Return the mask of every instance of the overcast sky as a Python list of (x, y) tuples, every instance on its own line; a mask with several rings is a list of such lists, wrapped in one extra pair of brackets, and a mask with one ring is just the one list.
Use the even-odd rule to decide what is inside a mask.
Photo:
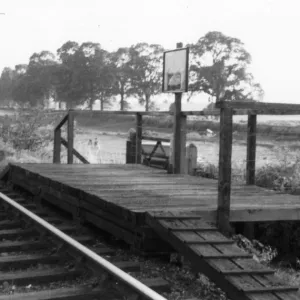
[(0, 56), (0, 71), (6, 66), (12, 67), (20, 63), (28, 63), (29, 57), (35, 52), (46, 50), (54, 52), (66, 41), (73, 40), (78, 42), (91, 41), (100, 43), (104, 49), (111, 51), (123, 46), (129, 46), (138, 42), (158, 43), (167, 49), (174, 49), (177, 42), (189, 43), (194, 42), (209, 31), (220, 31), (227, 35), (241, 39), (252, 56), (253, 61), (251, 70), (266, 92), (264, 101), (271, 102), (300, 102), (299, 90), (300, 84), (300, 36), (299, 32), (300, 24), (300, 2), (296, 0), (157, 0), (50, 0), (0, 0), (0, 13), (6, 13), (0, 16), (1, 39)]

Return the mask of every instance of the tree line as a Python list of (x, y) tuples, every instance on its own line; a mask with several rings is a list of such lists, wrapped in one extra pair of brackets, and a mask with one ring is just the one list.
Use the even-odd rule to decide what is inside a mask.
[[(68, 41), (61, 46), (55, 54), (49, 51), (42, 51), (31, 56), (28, 64), (17, 64), (14, 69), (6, 67), (2, 71), (0, 79), (0, 102), (2, 106), (9, 103), (17, 104), (21, 107), (46, 107), (50, 98), (61, 106), (63, 102), (69, 109), (85, 103), (91, 110), (96, 100), (100, 101), (101, 110), (109, 108), (114, 101), (118, 100), (122, 111), (130, 108), (129, 98), (134, 97), (138, 99), (140, 104), (144, 105), (146, 112), (155, 108), (153, 96), (161, 93), (162, 82), (163, 54), (165, 50), (162, 45), (141, 43), (127, 47), (123, 47), (113, 52), (106, 51), (98, 43), (86, 42), (79, 44), (73, 41)], [(244, 45), (239, 39), (227, 36), (220, 32), (209, 32), (194, 44), (186, 44), (190, 49), (189, 90), (189, 98), (196, 93), (203, 92), (209, 95), (211, 99), (218, 100), (224, 99), (247, 100), (261, 100), (263, 96), (263, 90), (260, 84), (255, 81), (253, 76), (248, 70), (251, 60), (250, 54), (245, 50)]]

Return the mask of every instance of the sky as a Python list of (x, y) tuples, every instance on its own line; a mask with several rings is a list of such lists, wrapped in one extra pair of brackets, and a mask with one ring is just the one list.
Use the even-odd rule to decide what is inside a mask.
[[(35, 52), (46, 50), (54, 52), (64, 43), (70, 39), (81, 43), (87, 41), (98, 42), (105, 50), (112, 51), (124, 46), (129, 46), (139, 42), (156, 43), (161, 45), (168, 50), (174, 49), (177, 42), (188, 43), (194, 43), (209, 31), (218, 31), (241, 40), (252, 57), (251, 71), (256, 79), (262, 86), (265, 91), (264, 102), (300, 103), (299, 89), (300, 83), (300, 35), (298, 29), (300, 25), (300, 2), (296, 0), (146, 0), (55, 0), (48, 1), (37, 0), (0, 0), (0, 19), (0, 72), (6, 66), (13, 67), (17, 64), (28, 63), (30, 56)], [(186, 108), (191, 109), (196, 108), (200, 109), (207, 104), (206, 98), (199, 97), (190, 102)]]

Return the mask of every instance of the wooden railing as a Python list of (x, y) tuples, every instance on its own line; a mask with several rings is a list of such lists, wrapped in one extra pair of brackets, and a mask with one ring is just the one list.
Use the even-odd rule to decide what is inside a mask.
[(225, 232), (230, 231), (230, 205), (231, 183), (231, 170), (232, 148), (233, 119), (233, 115), (248, 115), (247, 141), (246, 174), (246, 185), (255, 185), (255, 171), (256, 149), (257, 117), (258, 114), (265, 115), (300, 115), (300, 104), (294, 104), (272, 103), (254, 102), (223, 101), (216, 103), (216, 108), (220, 108), (220, 139), (219, 162), (218, 195), (218, 211), (217, 222), (220, 228)]
[[(63, 117), (63, 118), (56, 127), (54, 131), (54, 142), (53, 159), (53, 163), (60, 164), (61, 162), (61, 145), (63, 145), (67, 150), (67, 163), (69, 164), (73, 164), (73, 156), (77, 157), (81, 162), (85, 164), (89, 164), (89, 163), (79, 152), (74, 149), (74, 116), (75, 112), (71, 110)], [(61, 128), (67, 121), (67, 142), (61, 135)]]
[[(194, 167), (191, 158), (195, 152), (195, 146), (186, 148), (186, 117), (191, 115), (196, 116), (215, 116), (220, 115), (220, 136), (219, 159), (218, 193), (217, 212), (217, 222), (220, 229), (224, 232), (230, 231), (230, 205), (231, 183), (231, 171), (233, 115), (248, 115), (246, 171), (246, 184), (251, 185), (255, 184), (256, 133), (257, 114), (272, 115), (300, 115), (300, 105), (294, 104), (284, 104), (224, 101), (216, 104), (216, 109), (212, 111), (186, 111), (174, 116), (173, 136), (170, 142), (172, 149), (172, 156), (166, 155), (168, 169), (170, 173), (181, 174), (187, 173), (191, 174)], [(142, 156), (145, 155), (150, 159), (154, 157), (158, 148), (164, 140), (153, 137), (146, 137), (142, 135), (142, 115), (168, 115), (172, 112), (149, 112), (93, 111), (80, 111), (70, 110), (57, 126), (54, 133), (54, 142), (53, 163), (60, 163), (61, 145), (66, 146), (68, 155), (67, 160), (68, 164), (73, 164), (73, 156), (77, 157), (82, 163), (88, 163), (88, 161), (74, 149), (74, 116), (81, 114), (92, 114), (100, 116), (104, 114), (112, 114), (135, 115), (136, 119), (135, 141), (127, 141), (128, 150), (126, 156), (126, 163), (142, 163)], [(156, 141), (156, 144), (150, 153), (143, 153), (142, 141), (146, 139)], [(67, 133), (68, 139), (64, 140), (61, 136), (61, 128), (67, 121)]]

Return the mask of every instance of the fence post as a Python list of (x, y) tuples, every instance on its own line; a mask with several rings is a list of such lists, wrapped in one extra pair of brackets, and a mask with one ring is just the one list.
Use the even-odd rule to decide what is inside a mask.
[(232, 108), (220, 108), (220, 131), (219, 166), (218, 191), (217, 225), (223, 232), (228, 234), (232, 232), (230, 225), (230, 204), (231, 182), (231, 168), (232, 146)]
[(67, 158), (67, 163), (69, 164), (73, 164), (73, 157), (74, 139), (74, 115), (72, 110), (70, 110), (68, 114), (68, 125), (67, 129), (68, 141)]
[(181, 152), (181, 102), (182, 94), (180, 93), (175, 93), (174, 114), (173, 138), (173, 152), (172, 159), (173, 173), (175, 174), (179, 174), (181, 170), (180, 168)]
[(247, 139), (247, 153), (246, 174), (246, 184), (249, 185), (254, 185), (255, 183), (255, 169), (256, 149), (256, 139), (257, 115), (248, 114), (248, 118)]
[(53, 163), (60, 164), (61, 162), (61, 129), (59, 128), (54, 130), (54, 141), (53, 158)]
[(196, 166), (197, 166), (197, 147), (192, 143), (187, 147), (186, 148), (186, 156), (185, 173), (190, 175), (194, 175)]
[(132, 145), (131, 140), (128, 139), (126, 142), (126, 164), (128, 164), (132, 163), (131, 158), (131, 149)]
[(185, 174), (186, 164), (185, 165), (186, 155), (186, 126), (187, 118), (186, 116), (181, 114), (180, 121), (181, 134), (180, 147), (181, 147), (180, 154), (181, 154), (180, 161), (180, 174)]
[(142, 146), (142, 115), (139, 113), (137, 113), (136, 116), (136, 149), (135, 147), (136, 152), (135, 159), (135, 163), (140, 164), (141, 164)]
[(128, 139), (126, 143), (126, 164), (130, 164), (135, 163), (136, 155), (136, 133), (135, 129), (131, 128), (128, 134), (129, 134)]

